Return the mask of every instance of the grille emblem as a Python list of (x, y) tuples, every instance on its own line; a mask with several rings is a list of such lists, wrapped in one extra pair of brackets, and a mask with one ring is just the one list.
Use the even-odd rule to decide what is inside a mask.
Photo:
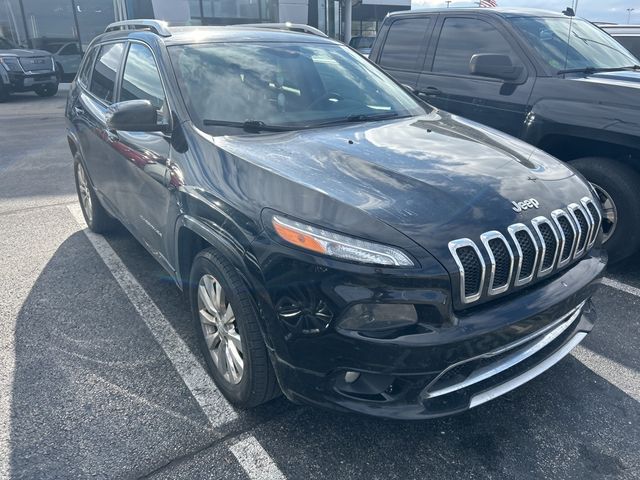
[(540, 208), (540, 204), (535, 198), (532, 198), (519, 202), (512, 201), (512, 208), (515, 212), (519, 213), (526, 210), (534, 208), (536, 209)]

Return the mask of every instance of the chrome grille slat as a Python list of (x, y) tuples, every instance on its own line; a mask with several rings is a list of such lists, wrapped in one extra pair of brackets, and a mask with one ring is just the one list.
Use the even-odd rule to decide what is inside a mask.
[[(481, 297), (483, 290), (486, 267), (483, 256), (475, 243), (471, 240), (467, 238), (451, 241), (448, 246), (451, 253), (459, 269), (460, 281), (460, 290), (461, 302), (465, 304), (474, 302)], [(464, 248), (469, 247), (473, 249), (479, 260), (481, 272), (480, 275), (479, 286), (476, 293), (474, 293), (467, 295), (465, 268), (458, 254), (459, 250)]]
[[(514, 259), (513, 252), (506, 239), (499, 231), (490, 231), (481, 235), (481, 240), (489, 256), (490, 262), (490, 271), (489, 278), (488, 295), (496, 295), (505, 292), (510, 286), (512, 276)], [(496, 286), (496, 278), (498, 270), (504, 268), (503, 262), (497, 263), (501, 260), (496, 258), (496, 253), (499, 246), (492, 246), (492, 242), (502, 242), (509, 256), (508, 262), (508, 272), (506, 282)]]
[(588, 218), (583, 209), (582, 206), (576, 203), (573, 203), (568, 206), (568, 211), (570, 216), (573, 221), (577, 231), (577, 237), (575, 243), (574, 253), (572, 258), (575, 259), (581, 256), (586, 250), (587, 240), (591, 232), (591, 228), (589, 223)]
[[(516, 248), (518, 255), (515, 275), (514, 286), (519, 286), (524, 285), (532, 281), (536, 271), (536, 268), (539, 256), (539, 251), (538, 246), (530, 229), (525, 224), (520, 223), (508, 226), (508, 231)], [(518, 239), (518, 232), (524, 232), (529, 238), (533, 246), (534, 252), (533, 261), (530, 274), (522, 277), (523, 264), (525, 260), (523, 250), (523, 246)]]
[(512, 287), (520, 287), (545, 276), (565, 266), (584, 255), (594, 246), (602, 221), (602, 215), (594, 200), (584, 196), (578, 203), (571, 203), (563, 209), (557, 209), (551, 212), (550, 219), (544, 216), (535, 217), (531, 221), (531, 227), (524, 223), (517, 223), (507, 227), (508, 237), (496, 230), (482, 233), (478, 244), (468, 237), (449, 242), (448, 246), (458, 269), (459, 279), (460, 301), (464, 304), (476, 302), (484, 295), (491, 296), (506, 292)]
[(581, 200), (581, 204), (591, 220), (592, 226), (591, 232), (588, 241), (587, 250), (591, 249), (594, 245), (601, 227), (601, 223), (602, 219), (600, 211), (593, 201), (588, 197), (583, 197)]
[[(532, 220), (532, 224), (538, 236), (542, 246), (542, 251), (540, 257), (540, 263), (538, 273), (538, 277), (542, 277), (549, 274), (553, 270), (560, 251), (561, 252), (564, 245), (564, 236), (560, 237), (550, 220), (543, 216), (539, 216)], [(545, 239), (545, 235), (543, 231), (543, 225), (547, 226), (553, 237), (554, 243), (555, 246), (549, 244)], [(553, 252), (548, 263), (545, 262), (545, 261), (549, 252)]]
[(578, 237), (576, 229), (568, 214), (563, 209), (557, 209), (552, 212), (551, 215), (555, 225), (562, 240), (562, 248), (559, 249), (559, 256), (557, 262), (556, 268), (560, 268), (568, 264), (573, 259), (573, 255), (577, 243), (576, 241)]

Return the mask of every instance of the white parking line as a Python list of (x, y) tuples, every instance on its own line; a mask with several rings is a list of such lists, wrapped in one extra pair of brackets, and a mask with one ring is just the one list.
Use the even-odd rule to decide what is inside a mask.
[(231, 451), (251, 480), (284, 480), (286, 478), (254, 436), (250, 436), (230, 446)]
[(572, 355), (592, 371), (637, 401), (640, 401), (640, 373), (617, 362), (592, 351), (583, 346), (578, 346), (572, 351)]
[(91, 232), (87, 229), (79, 205), (68, 205), (68, 208), (101, 258), (136, 310), (186, 385), (208, 419), (212, 427), (216, 428), (237, 418), (237, 414), (216, 387), (212, 379), (195, 357), (190, 350), (143, 288), (129, 271), (116, 253), (104, 238)]
[(618, 281), (610, 278), (604, 278), (602, 281), (603, 285), (605, 285), (635, 296), (640, 297), (640, 289), (637, 288)]

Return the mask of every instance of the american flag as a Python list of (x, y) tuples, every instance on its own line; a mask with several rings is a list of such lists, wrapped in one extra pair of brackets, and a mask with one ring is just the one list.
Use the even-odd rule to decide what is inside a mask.
[(497, 7), (497, 3), (496, 0), (480, 0), (479, 2), (479, 6), (482, 8), (486, 8)]

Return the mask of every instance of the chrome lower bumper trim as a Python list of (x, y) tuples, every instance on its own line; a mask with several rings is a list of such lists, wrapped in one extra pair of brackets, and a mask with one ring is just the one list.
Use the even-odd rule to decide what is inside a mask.
[(472, 408), (494, 399), (526, 383), (544, 372), (557, 363), (563, 358), (587, 336), (587, 332), (578, 332), (572, 339), (553, 354), (535, 367), (508, 381), (493, 388), (477, 394), (472, 397), (468, 408)]
[[(448, 394), (468, 387), (492, 377), (514, 366), (532, 356), (548, 345), (570, 327), (580, 315), (585, 302), (582, 303), (551, 324), (519, 340), (508, 345), (479, 356), (468, 359), (450, 366), (425, 388), (422, 395), (425, 400)], [(446, 373), (455, 368), (473, 361), (489, 358), (505, 353), (529, 342), (533, 342), (525, 348), (517, 351), (491, 364), (473, 371), (465, 380), (440, 389), (429, 391)]]

